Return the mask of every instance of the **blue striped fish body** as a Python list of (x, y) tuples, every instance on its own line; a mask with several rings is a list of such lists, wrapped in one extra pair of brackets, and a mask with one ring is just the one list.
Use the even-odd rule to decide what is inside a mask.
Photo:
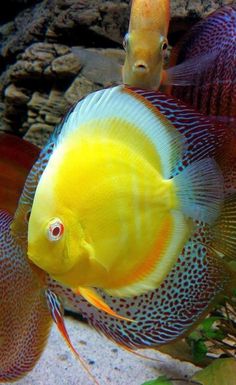
[[(199, 73), (194, 72), (187, 75), (185, 70), (179, 80), (181, 86), (175, 85), (171, 88), (171, 94), (189, 104), (197, 110), (225, 124), (235, 130), (236, 104), (236, 5), (229, 5), (219, 9), (197, 24), (193, 27), (173, 50), (171, 61), (171, 65), (177, 65), (186, 61), (206, 55), (212, 52), (216, 53), (213, 60), (211, 61), (210, 66), (206, 64), (206, 70)], [(187, 77), (187, 85), (183, 84)]]
[(93, 327), (104, 334), (115, 342), (129, 348), (150, 348), (168, 344), (188, 334), (192, 329), (210, 310), (227, 288), (232, 277), (224, 263), (207, 254), (206, 248), (201, 245), (202, 238), (201, 232), (204, 228), (199, 228), (199, 244), (197, 238), (188, 242), (174, 267), (159, 288), (143, 295), (130, 298), (123, 298), (111, 297), (104, 292), (98, 291), (106, 303), (117, 313), (136, 322), (121, 321), (93, 307), (83, 298), (75, 295), (72, 291), (64, 289), (55, 281), (49, 281), (49, 285), (52, 291), (57, 294), (71, 311), (81, 313)]

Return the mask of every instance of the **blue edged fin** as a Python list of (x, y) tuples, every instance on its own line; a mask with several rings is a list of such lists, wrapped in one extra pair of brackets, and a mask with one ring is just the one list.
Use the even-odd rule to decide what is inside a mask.
[(226, 199), (222, 207), (222, 211), (219, 217), (213, 227), (211, 231), (212, 235), (212, 240), (211, 244), (213, 248), (216, 252), (218, 256), (220, 256), (229, 261), (236, 261), (236, 194), (233, 195)]
[(219, 216), (221, 209), (221, 205), (224, 197), (223, 186), (223, 177), (217, 164), (212, 158), (206, 158), (190, 164), (182, 173), (173, 178), (177, 191), (177, 195), (181, 203), (181, 208), (185, 214), (195, 220), (202, 221), (208, 224), (212, 224)]

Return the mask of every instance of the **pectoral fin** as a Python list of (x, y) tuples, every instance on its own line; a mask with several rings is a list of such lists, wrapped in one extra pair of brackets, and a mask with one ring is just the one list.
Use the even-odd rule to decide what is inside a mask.
[(95, 289), (79, 287), (79, 288), (72, 290), (77, 294), (79, 294), (87, 300), (90, 304), (94, 306), (98, 309), (101, 310), (106, 313), (117, 318), (131, 322), (136, 322), (133, 320), (119, 315), (110, 308), (103, 300), (101, 296), (97, 293)]
[[(181, 63), (169, 68), (163, 72), (162, 77), (162, 85), (171, 85), (182, 86), (195, 85), (199, 76), (211, 66), (213, 65), (219, 54), (219, 50), (213, 50), (215, 51), (208, 52), (203, 55), (198, 55), (192, 58), (188, 59)], [(217, 81), (220, 83), (220, 80)]]

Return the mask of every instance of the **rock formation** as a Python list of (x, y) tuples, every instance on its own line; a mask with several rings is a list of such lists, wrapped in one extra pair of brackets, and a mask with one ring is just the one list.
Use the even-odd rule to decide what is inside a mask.
[[(121, 80), (121, 67), (124, 56), (122, 45), (123, 36), (127, 32), (130, 7), (130, 0), (42, 0), (8, 0), (8, 8), (1, 12), (0, 21), (0, 131), (11, 131), (43, 147), (48, 136), (55, 126), (70, 107), (74, 103), (91, 91), (114, 84), (118, 84)], [(232, 3), (232, 0), (171, 0), (172, 14), (169, 39), (172, 46), (191, 25), (220, 6)]]

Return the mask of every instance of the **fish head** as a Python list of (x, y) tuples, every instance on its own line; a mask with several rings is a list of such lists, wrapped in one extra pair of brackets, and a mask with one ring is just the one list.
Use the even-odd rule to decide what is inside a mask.
[[(59, 199), (59, 192), (53, 188), (53, 180), (49, 181), (50, 175), (46, 172), (41, 178), (37, 188), (29, 220), (28, 229), (28, 258), (36, 265), (48, 273), (51, 277), (59, 276), (63, 276), (74, 267), (78, 260), (82, 259), (84, 253), (81, 246), (83, 235), (82, 228), (78, 219), (72, 210), (70, 199), (66, 204)], [(62, 190), (60, 194), (64, 194)]]
[(124, 47), (126, 51), (126, 56), (123, 68), (123, 79), (124, 83), (131, 86), (149, 89), (158, 89), (160, 85), (162, 76), (163, 64), (164, 59), (168, 45), (167, 38), (162, 35), (159, 31), (141, 30), (134, 30), (126, 35), (124, 41)]
[(64, 142), (64, 144), (58, 146), (51, 156), (37, 186), (30, 215), (28, 227), (28, 257), (31, 262), (49, 274), (52, 278), (65, 285), (70, 287), (74, 287), (78, 286), (78, 282), (82, 284), (88, 275), (92, 265), (96, 274), (101, 267), (93, 260), (94, 253), (93, 244), (87, 229), (86, 230), (80, 208), (83, 203), (83, 186), (78, 183), (79, 177), (79, 173), (82, 167), (77, 144), (73, 136)]

